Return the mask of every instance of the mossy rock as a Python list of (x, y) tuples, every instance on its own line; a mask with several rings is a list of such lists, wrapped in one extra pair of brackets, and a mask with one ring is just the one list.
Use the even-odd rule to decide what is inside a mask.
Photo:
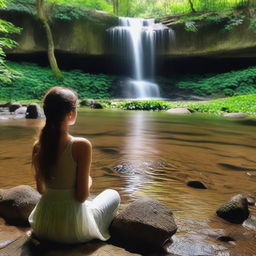
[(246, 197), (237, 195), (229, 200), (229, 201), (220, 207), (216, 212), (217, 215), (222, 218), (232, 223), (239, 224), (243, 223), (249, 216), (250, 213), (248, 207), (248, 202)]

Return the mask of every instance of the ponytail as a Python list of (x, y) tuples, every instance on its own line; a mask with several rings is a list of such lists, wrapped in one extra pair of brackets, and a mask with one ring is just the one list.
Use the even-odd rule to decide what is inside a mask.
[(59, 147), (61, 134), (61, 125), (65, 118), (68, 113), (76, 108), (77, 94), (71, 90), (61, 87), (54, 87), (45, 94), (44, 100), (44, 112), (46, 117), (46, 121), (45, 125), (42, 129), (40, 134), (38, 143), (38, 147), (35, 154), (33, 154), (32, 162), (33, 164), (39, 172), (41, 177), (46, 181), (50, 179), (50, 171), (51, 167), (55, 164), (58, 158)]

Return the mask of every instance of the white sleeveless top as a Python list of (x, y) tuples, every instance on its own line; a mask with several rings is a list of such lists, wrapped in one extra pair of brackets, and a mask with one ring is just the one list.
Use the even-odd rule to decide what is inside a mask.
[(68, 143), (65, 150), (59, 157), (55, 165), (50, 169), (51, 177), (50, 182), (49, 180), (46, 184), (48, 188), (57, 189), (70, 189), (75, 188), (76, 180), (76, 173), (77, 165), (73, 158), (72, 153), (72, 147), (74, 139), (72, 136), (71, 139)]
[(75, 198), (76, 168), (76, 164), (72, 156), (72, 145), (75, 138), (72, 138), (63, 154), (59, 158), (57, 162), (53, 168), (51, 168), (53, 178), (46, 185), (46, 190), (38, 203), (28, 218), (34, 233), (40, 238), (58, 242), (71, 243), (85, 242), (96, 238), (104, 241), (110, 238), (108, 230), (108, 226), (110, 222), (114, 217), (115, 211), (109, 211), (107, 202), (114, 199), (118, 205), (119, 195), (109, 196), (101, 201), (106, 205), (105, 210), (99, 209), (98, 205), (94, 204), (94, 201), (87, 200), (83, 203), (78, 202)]

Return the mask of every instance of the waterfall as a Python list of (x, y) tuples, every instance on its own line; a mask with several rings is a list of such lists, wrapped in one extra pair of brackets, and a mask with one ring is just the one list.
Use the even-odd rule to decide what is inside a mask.
[(108, 30), (108, 35), (109, 33), (111, 47), (114, 52), (120, 55), (122, 59), (121, 64), (125, 66), (129, 71), (131, 79), (126, 79), (123, 83), (124, 95), (128, 98), (138, 98), (142, 99), (151, 98), (160, 98), (160, 93), (159, 86), (154, 82), (156, 58), (156, 53), (163, 53), (170, 45), (174, 37), (174, 31), (160, 23), (156, 23), (154, 19), (131, 18), (123, 17), (119, 17), (119, 25)]

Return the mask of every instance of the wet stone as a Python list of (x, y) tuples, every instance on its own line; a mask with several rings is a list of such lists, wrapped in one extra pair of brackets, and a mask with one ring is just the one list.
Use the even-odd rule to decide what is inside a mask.
[(94, 103), (89, 106), (93, 109), (103, 109), (103, 105), (100, 103), (96, 102)]
[(26, 113), (26, 118), (29, 119), (35, 119), (43, 117), (43, 114), (41, 109), (39, 105), (40, 104), (34, 103), (30, 103), (32, 104), (28, 105)]
[(19, 103), (11, 103), (9, 106), (9, 111), (12, 112), (16, 112), (14, 111), (21, 107), (23, 106)]
[(246, 197), (243, 196), (239, 194), (233, 197), (227, 202), (219, 208), (216, 212), (217, 216), (218, 216), (232, 223), (239, 224), (243, 223), (249, 216), (248, 202), (247, 201)]
[(16, 114), (14, 115), (22, 115), (20, 114), (25, 115), (26, 114), (27, 108), (28, 107), (23, 107), (25, 106), (21, 107), (17, 109), (16, 109), (14, 113)]
[(80, 103), (81, 106), (89, 106), (93, 105), (96, 101), (92, 99), (84, 99), (86, 100), (82, 100)]
[(28, 224), (28, 217), (36, 204), (39, 200), (41, 196), (36, 190), (29, 186), (25, 185), (21, 185), (8, 189), (0, 189), (0, 216), (4, 218), (8, 223), (18, 225), (24, 225)]
[(221, 236), (217, 238), (217, 240), (225, 242), (235, 241), (235, 239), (229, 236)]
[(113, 243), (119, 246), (124, 246), (124, 248), (132, 248), (139, 251), (163, 250), (164, 244), (170, 240), (173, 234), (175, 234), (177, 230), (177, 226), (174, 220), (171, 210), (167, 208), (163, 205), (157, 201), (149, 198), (142, 198), (144, 199), (139, 199), (134, 202), (130, 204), (117, 215), (114, 219), (111, 225), (110, 230), (112, 238)]
[(207, 186), (203, 183), (200, 181), (188, 181), (187, 184), (187, 186), (199, 189), (207, 189)]

